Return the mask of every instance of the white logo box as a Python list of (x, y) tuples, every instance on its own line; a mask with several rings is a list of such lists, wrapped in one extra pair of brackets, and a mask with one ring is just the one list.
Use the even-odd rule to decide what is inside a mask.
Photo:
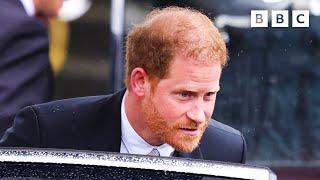
[[(289, 27), (289, 11), (287, 10), (271, 10), (271, 27)], [(251, 10), (251, 27), (268, 27), (269, 14), (269, 10)], [(291, 13), (292, 19), (292, 27), (309, 27), (309, 10), (292, 10), (292, 15)]]

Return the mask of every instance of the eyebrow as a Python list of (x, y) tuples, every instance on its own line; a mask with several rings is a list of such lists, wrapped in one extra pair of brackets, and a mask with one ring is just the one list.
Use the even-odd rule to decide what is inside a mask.
[[(199, 93), (198, 92), (198, 91), (191, 88), (177, 88), (177, 89), (173, 91), (175, 92), (184, 92), (182, 91), (195, 94)], [(200, 92), (211, 93), (209, 92), (217, 93), (220, 89), (220, 85), (219, 87), (212, 89), (211, 89), (208, 91), (202, 91)]]

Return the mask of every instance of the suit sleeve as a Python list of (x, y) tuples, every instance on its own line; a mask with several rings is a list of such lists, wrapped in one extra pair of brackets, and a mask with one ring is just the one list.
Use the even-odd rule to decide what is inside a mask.
[(40, 133), (38, 117), (35, 110), (30, 106), (29, 106), (18, 112), (18, 113), (14, 119), (13, 125), (8, 129), (7, 130), (3, 136), (0, 141), (0, 146), (3, 147), (40, 147)]

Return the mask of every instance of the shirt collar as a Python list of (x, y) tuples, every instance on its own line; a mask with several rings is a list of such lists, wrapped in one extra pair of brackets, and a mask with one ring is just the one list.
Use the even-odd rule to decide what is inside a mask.
[(33, 0), (20, 0), (25, 10), (28, 15), (28, 16), (32, 17), (35, 16), (35, 8)]
[(121, 137), (125, 147), (130, 154), (141, 154), (145, 155), (149, 153), (154, 148), (155, 148), (160, 152), (160, 156), (166, 156), (168, 157), (172, 155), (174, 151), (174, 148), (170, 146), (170, 145), (166, 143), (159, 146), (153, 146), (149, 144), (141, 137), (137, 133), (133, 128), (130, 123), (125, 112), (125, 107), (124, 102), (127, 95), (127, 90), (123, 97), (121, 105), (121, 128), (122, 132), (121, 133)]

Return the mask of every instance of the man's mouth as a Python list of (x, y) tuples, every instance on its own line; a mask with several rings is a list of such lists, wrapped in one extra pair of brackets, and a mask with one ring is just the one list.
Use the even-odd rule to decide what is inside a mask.
[(185, 134), (191, 136), (196, 136), (198, 134), (199, 130), (198, 128), (179, 128), (179, 130), (180, 130)]

